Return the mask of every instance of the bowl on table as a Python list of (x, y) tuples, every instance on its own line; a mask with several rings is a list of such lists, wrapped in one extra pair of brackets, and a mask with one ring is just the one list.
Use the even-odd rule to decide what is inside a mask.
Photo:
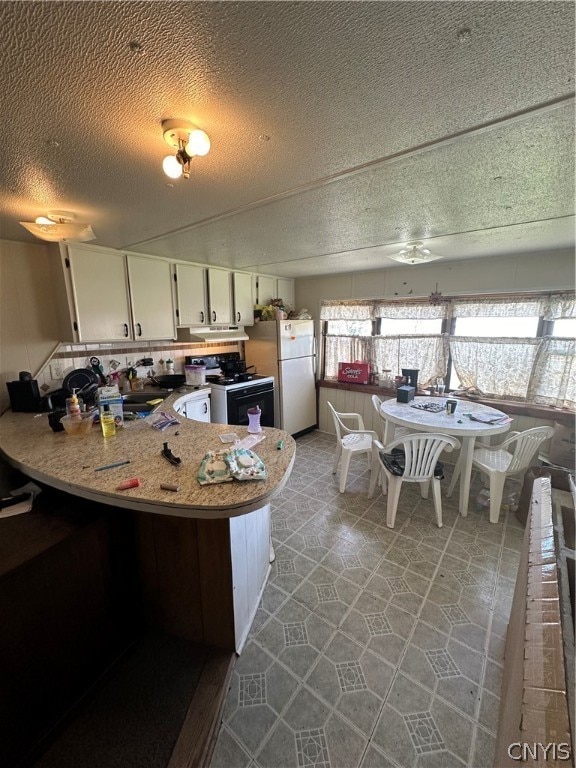
[(82, 413), (80, 418), (73, 418), (68, 415), (63, 416), (60, 421), (68, 435), (83, 437), (89, 433), (93, 424), (96, 411), (91, 411), (86, 413)]

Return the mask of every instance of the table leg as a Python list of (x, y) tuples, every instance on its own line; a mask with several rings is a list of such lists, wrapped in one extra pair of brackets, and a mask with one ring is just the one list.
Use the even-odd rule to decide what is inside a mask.
[(463, 517), (467, 517), (471, 478), (473, 453), (474, 449), (475, 437), (463, 437), (461, 442), (460, 467), (460, 490), (459, 509), (460, 513)]

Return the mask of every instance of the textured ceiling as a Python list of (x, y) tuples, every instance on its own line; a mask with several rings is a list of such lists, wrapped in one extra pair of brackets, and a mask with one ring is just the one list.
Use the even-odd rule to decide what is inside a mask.
[[(408, 240), (420, 239), (447, 260), (574, 246), (574, 3), (565, 2), (383, 2), (0, 2), (0, 87), (4, 128), (0, 151), (0, 236), (7, 239), (33, 240), (18, 223), (54, 209), (70, 210), (93, 226), (100, 244), (238, 268), (296, 276), (398, 266), (386, 257)], [(178, 117), (191, 120), (211, 136), (212, 150), (206, 157), (193, 159), (190, 180), (169, 181), (160, 167), (167, 150), (162, 138), (161, 120)]]

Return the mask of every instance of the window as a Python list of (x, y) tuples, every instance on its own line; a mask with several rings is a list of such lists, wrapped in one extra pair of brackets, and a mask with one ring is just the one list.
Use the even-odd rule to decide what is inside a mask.
[(455, 297), (436, 306), (425, 300), (380, 300), (356, 302), (322, 302), (321, 320), (325, 320), (324, 370), (326, 378), (337, 378), (338, 362), (361, 360), (375, 364), (378, 369), (390, 369), (394, 377), (404, 368), (419, 369), (419, 384), (425, 387), (443, 377), (449, 378), (450, 390), (461, 386), (487, 397), (508, 398), (571, 408), (576, 407), (576, 299), (574, 293), (526, 296)]
[(439, 318), (435, 319), (385, 319), (381, 321), (380, 335), (386, 336), (407, 335), (419, 335), (417, 336), (427, 335), (440, 334), (442, 329), (442, 319)]
[(576, 318), (561, 318), (553, 321), (553, 327), (551, 335), (555, 337), (566, 338), (576, 338)]

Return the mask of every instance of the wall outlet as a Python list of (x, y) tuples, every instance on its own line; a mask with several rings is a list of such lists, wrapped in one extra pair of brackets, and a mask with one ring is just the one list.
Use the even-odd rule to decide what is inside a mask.
[(133, 356), (126, 356), (126, 367), (133, 367), (135, 363), (135, 357)]
[(57, 381), (63, 379), (63, 369), (61, 363), (50, 363), (50, 376), (52, 381)]

